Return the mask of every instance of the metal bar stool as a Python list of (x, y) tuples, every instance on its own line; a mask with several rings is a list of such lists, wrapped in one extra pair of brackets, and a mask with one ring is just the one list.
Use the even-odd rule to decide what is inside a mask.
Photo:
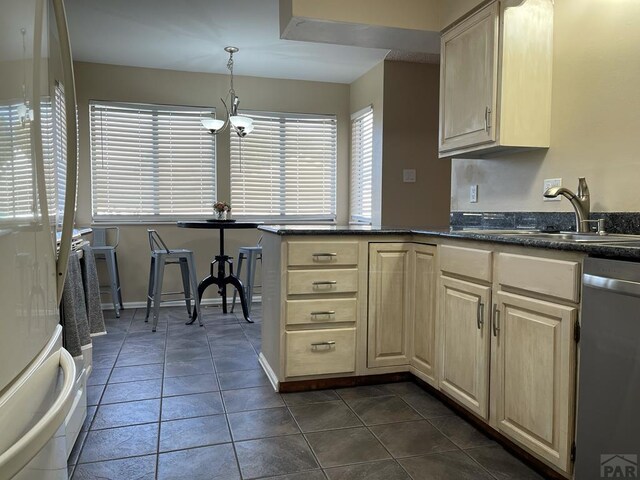
[[(101, 293), (110, 293), (116, 317), (120, 318), (120, 310), (124, 310), (122, 298), (116, 249), (119, 243), (119, 227), (92, 227), (93, 237), (92, 245), (91, 245), (95, 258), (105, 260), (106, 265), (109, 278), (109, 286), (100, 286)], [(114, 244), (109, 244), (107, 240), (109, 230), (115, 231), (115, 240)]]
[[(162, 301), (162, 295), (170, 295), (183, 294), (189, 317), (191, 317), (191, 303), (193, 299), (200, 326), (204, 326), (201, 319), (200, 304), (197, 293), (198, 289), (198, 283), (196, 274), (194, 256), (192, 250), (182, 249), (169, 249), (159, 235), (156, 230), (149, 229), (148, 234), (151, 256), (145, 323), (148, 322), (150, 312), (153, 303), (153, 332), (156, 332), (158, 322), (160, 305)], [(162, 287), (165, 265), (174, 264), (180, 265), (184, 292), (170, 292), (162, 293)]]
[[(262, 247), (261, 245), (262, 237), (259, 238), (257, 246), (249, 247), (240, 247), (239, 250), (237, 268), (237, 276), (241, 278), (242, 265), (245, 260), (247, 261), (247, 270), (245, 286), (247, 309), (250, 315), (253, 296), (253, 291), (255, 279), (255, 274), (258, 260), (262, 263)], [(233, 313), (236, 302), (237, 291), (234, 290), (231, 311)]]

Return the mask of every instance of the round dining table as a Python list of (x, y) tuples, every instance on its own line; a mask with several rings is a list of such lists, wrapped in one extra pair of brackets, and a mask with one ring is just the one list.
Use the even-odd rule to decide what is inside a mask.
[[(181, 228), (190, 228), (219, 230), (219, 253), (215, 256), (210, 268), (210, 274), (201, 281), (198, 286), (198, 297), (201, 302), (204, 292), (210, 286), (215, 284), (218, 288), (218, 292), (222, 298), (222, 305), (223, 313), (227, 313), (227, 297), (226, 286), (230, 285), (237, 289), (241, 304), (243, 315), (247, 322), (253, 323), (249, 316), (248, 305), (243, 284), (233, 271), (233, 266), (232, 257), (225, 254), (224, 237), (225, 230), (246, 229), (256, 229), (261, 223), (249, 222), (243, 222), (231, 220), (195, 220), (193, 221), (181, 221), (177, 222), (177, 226)], [(188, 324), (193, 324), (197, 317), (197, 311), (194, 310), (192, 317)], [(227, 264), (229, 267), (229, 271), (227, 275)], [(213, 274), (217, 267), (217, 272)]]

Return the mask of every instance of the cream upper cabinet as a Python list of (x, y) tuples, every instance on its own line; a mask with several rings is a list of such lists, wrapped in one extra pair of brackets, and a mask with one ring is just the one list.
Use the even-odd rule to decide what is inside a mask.
[(413, 289), (412, 296), (410, 350), (410, 365), (417, 370), (416, 374), (421, 378), (432, 385), (437, 387), (436, 352), (436, 298), (437, 290), (436, 247), (430, 245), (414, 244), (411, 255), (411, 262), (414, 266), (413, 277), (409, 287)]
[(491, 117), (495, 111), (497, 88), (496, 82), (497, 74), (498, 20), (499, 11), (497, 2), (479, 12), (443, 36), (441, 47), (441, 76), (440, 151), (448, 151), (496, 141), (495, 128), (491, 127)]
[(409, 281), (412, 268), (410, 243), (371, 243), (369, 247), (369, 293), (368, 316), (368, 367), (377, 367), (403, 365), (409, 364), (408, 344), (411, 308), (410, 286)]
[(551, 82), (553, 26), (553, 0), (496, 0), (443, 33), (441, 47), (440, 112), (439, 150), (440, 157), (476, 158), (504, 150), (549, 147), (550, 133)]
[(504, 434), (553, 465), (567, 472), (571, 469), (570, 451), (573, 438), (576, 344), (573, 337), (578, 307), (557, 304), (500, 291), (497, 296), (492, 328), (493, 334), (492, 353), (496, 361), (496, 388), (493, 394), (497, 396), (497, 427)]
[(489, 411), (489, 358), (490, 352), (489, 315), (491, 287), (456, 279), (441, 275), (439, 304), (440, 312), (440, 378), (439, 382), (441, 390), (456, 400), (481, 418), (488, 419)]

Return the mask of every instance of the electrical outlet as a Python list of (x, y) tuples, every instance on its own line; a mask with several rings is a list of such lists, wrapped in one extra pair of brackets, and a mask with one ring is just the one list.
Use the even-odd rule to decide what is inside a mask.
[(470, 186), (469, 195), (469, 199), (470, 203), (477, 203), (478, 201), (478, 185), (472, 185)]
[(415, 183), (416, 181), (416, 170), (414, 169), (404, 169), (403, 172), (403, 182), (406, 183)]
[[(543, 194), (550, 188), (554, 187), (558, 187), (562, 186), (562, 179), (560, 178), (557, 178), (553, 179), (545, 179), (543, 185)], [(549, 198), (543, 197), (544, 201), (561, 201), (561, 197), (560, 196), (553, 198)]]

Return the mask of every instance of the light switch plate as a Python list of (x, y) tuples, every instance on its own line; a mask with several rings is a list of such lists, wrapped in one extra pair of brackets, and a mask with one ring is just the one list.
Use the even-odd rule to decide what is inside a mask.
[[(562, 178), (555, 178), (553, 179), (545, 179), (543, 185), (543, 193), (550, 188), (554, 187), (558, 187), (562, 186)], [(561, 201), (561, 197), (560, 196), (553, 198), (549, 198), (543, 197), (544, 202), (551, 201)]]
[(406, 183), (415, 183), (416, 181), (416, 170), (414, 169), (403, 169), (403, 182)]
[(478, 201), (478, 185), (472, 185), (470, 186), (469, 195), (469, 199), (470, 203), (477, 203)]

